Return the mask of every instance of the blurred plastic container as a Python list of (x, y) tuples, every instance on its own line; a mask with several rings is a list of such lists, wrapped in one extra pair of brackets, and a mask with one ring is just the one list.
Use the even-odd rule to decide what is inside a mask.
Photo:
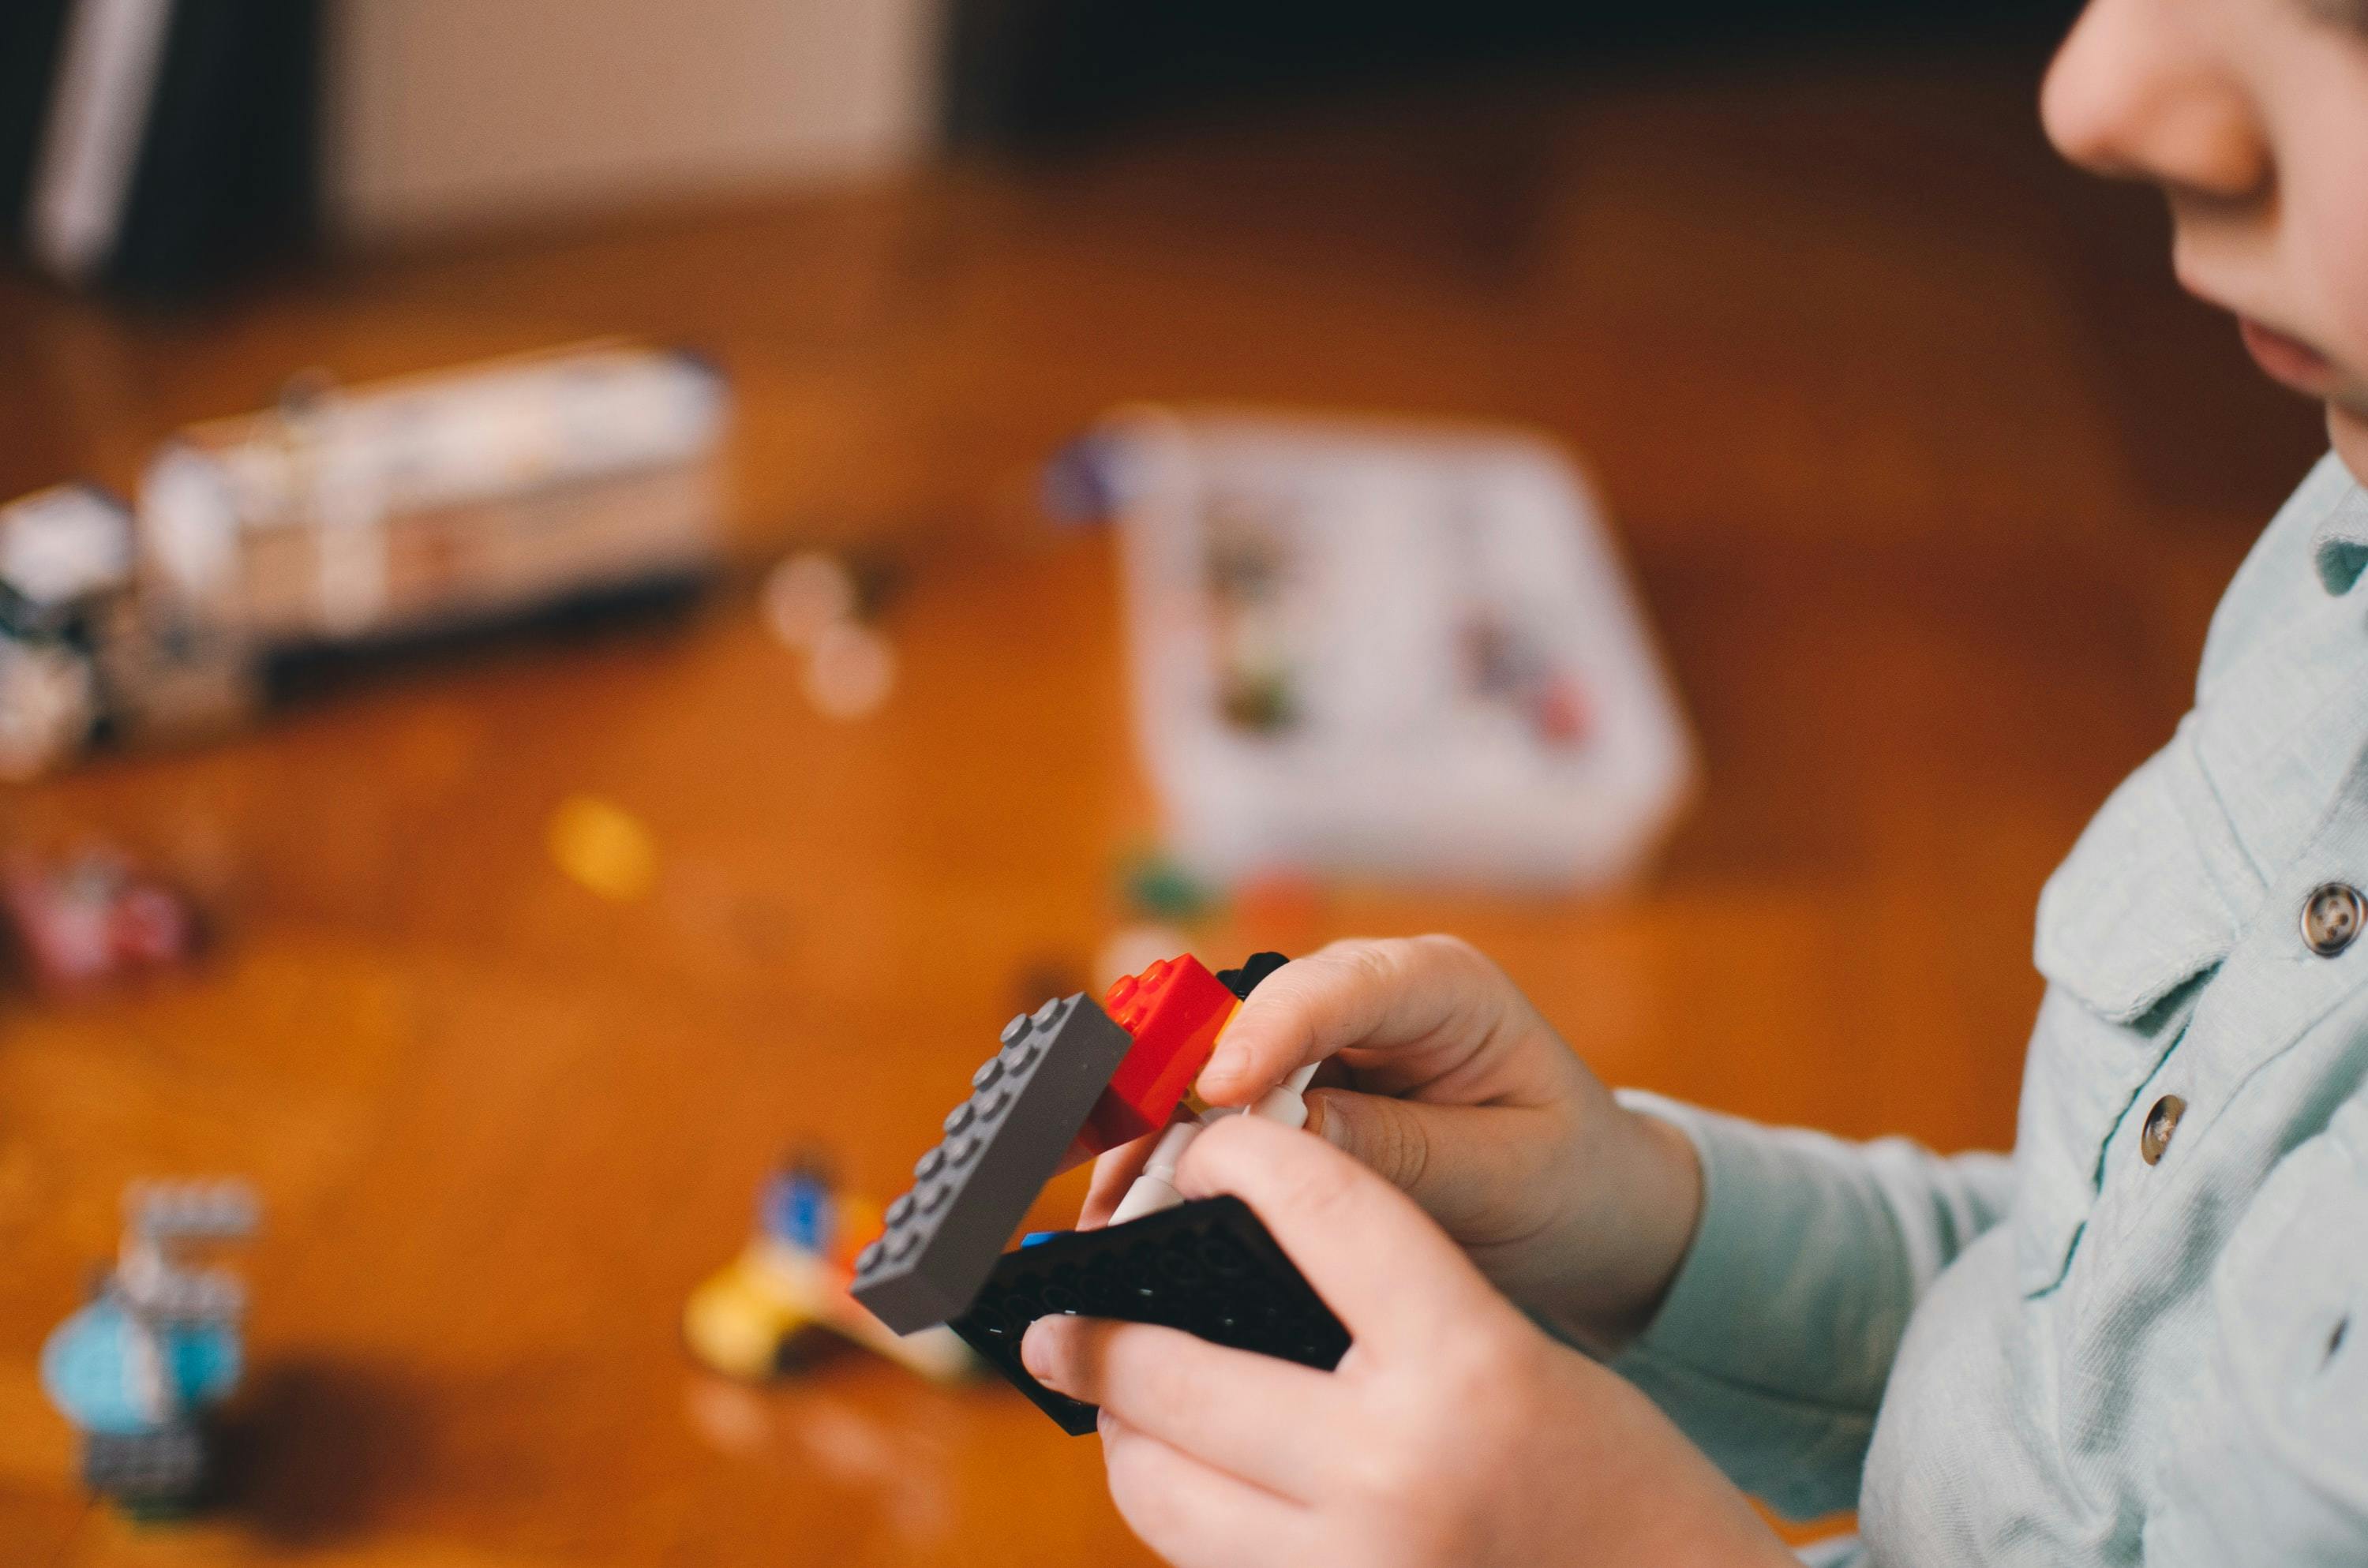
[(1169, 847), (1190, 870), (1224, 881), (1283, 868), (1538, 887), (1597, 886), (1635, 870), (1655, 848), (1691, 790), (1694, 757), (1677, 699), (1592, 495), (1569, 458), (1530, 435), (1406, 423), (1295, 418), (1237, 411), (1139, 408), (1110, 415), (1065, 460), (1090, 464), (1122, 532), (1137, 735), (1163, 805)]

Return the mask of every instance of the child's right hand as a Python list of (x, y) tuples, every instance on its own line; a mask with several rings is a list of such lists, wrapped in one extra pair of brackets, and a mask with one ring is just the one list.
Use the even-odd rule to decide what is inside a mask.
[[(1348, 1085), (1310, 1090), (1308, 1127), (1396, 1184), (1424, 1208), (1511, 1300), (1599, 1354), (1616, 1350), (1647, 1323), (1690, 1244), (1701, 1201), (1701, 1174), (1690, 1142), (1675, 1127), (1622, 1108), (1493, 961), (1450, 937), (1336, 943), (1274, 973), (1246, 1002), (1198, 1085), (1211, 1104), (1247, 1106), (1298, 1067), (1321, 1061)], [(1103, 1224), (1141, 1167), (1152, 1139), (1101, 1157), (1081, 1222)]]

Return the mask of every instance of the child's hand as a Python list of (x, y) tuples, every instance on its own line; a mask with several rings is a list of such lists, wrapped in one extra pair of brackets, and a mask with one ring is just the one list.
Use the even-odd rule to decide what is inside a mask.
[[(1578, 1342), (1607, 1354), (1644, 1327), (1691, 1242), (1700, 1202), (1701, 1176), (1690, 1142), (1674, 1128), (1622, 1108), (1501, 971), (1466, 943), (1435, 936), (1408, 940), (1338, 942), (1271, 975), (1241, 1008), (1199, 1085), (1215, 1105), (1247, 1105), (1302, 1064), (1328, 1061), (1326, 1074), (1345, 1074), (1353, 1087), (1320, 1087), (1308, 1093), (1309, 1127), (1409, 1193), (1508, 1296)], [(1149, 1139), (1105, 1155), (1098, 1165), (1081, 1223), (1103, 1224), (1142, 1165)]]
[(1788, 1563), (1793, 1561), (1737, 1494), (1643, 1396), (1619, 1378), (1551, 1341), (1516, 1311), (1404, 1196), (1324, 1142), (1269, 1123), (1239, 1117), (1218, 1122), (1194, 1142), (1179, 1165), (1178, 1186), (1190, 1198), (1231, 1191), (1248, 1202), (1355, 1337), (1334, 1374), (1213, 1345), (1174, 1329), (1078, 1318), (1047, 1317), (1030, 1326), (1022, 1346), (1026, 1365), (1044, 1383), (1099, 1406), (1111, 1495), (1131, 1527), (1178, 1568), (1331, 1563), (1465, 1568), (1546, 1562)]

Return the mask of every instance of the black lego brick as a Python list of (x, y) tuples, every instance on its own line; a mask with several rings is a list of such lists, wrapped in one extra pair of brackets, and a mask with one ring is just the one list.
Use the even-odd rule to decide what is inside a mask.
[(1290, 961), (1282, 953), (1270, 951), (1262, 951), (1249, 956), (1239, 968), (1218, 971), (1216, 978), (1239, 999), (1247, 1000), (1258, 984)]
[(1132, 1044), (1131, 1037), (1085, 994), (1077, 993), (1017, 1017), (1003, 1030), (1001, 1048), (973, 1074), (973, 1094), (944, 1119), (945, 1138), (915, 1165), (916, 1186), (887, 1209), (885, 1232), (860, 1256), (851, 1294), (890, 1328), (902, 1335), (932, 1326), (966, 1311), (1004, 1246), (1060, 1162)]
[(1267, 1354), (1327, 1371), (1338, 1366), (1351, 1336), (1281, 1250), (1252, 1210), (1237, 1198), (1223, 1195), (1183, 1204), (1123, 1224), (1063, 1234), (1005, 1255), (996, 1266), (968, 1312), (951, 1321), (953, 1329), (1001, 1374), (1073, 1436), (1095, 1431), (1097, 1409), (1047, 1389), (1028, 1373), (1020, 1359), (1020, 1342), (1028, 1325), (1041, 1316), (1061, 1312), (1178, 1327), (1216, 1344)]

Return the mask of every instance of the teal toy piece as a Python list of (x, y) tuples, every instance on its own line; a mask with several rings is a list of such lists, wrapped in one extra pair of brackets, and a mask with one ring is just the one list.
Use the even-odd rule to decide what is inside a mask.
[(226, 1270), (190, 1266), (186, 1250), (245, 1239), (258, 1220), (254, 1194), (239, 1182), (133, 1187), (125, 1196), (126, 1229), (117, 1266), (107, 1273), (93, 1298), (52, 1332), (40, 1352), (40, 1375), (44, 1392), (78, 1433), (83, 1484), (136, 1517), (159, 1518), (185, 1514), (210, 1496), (215, 1471), (213, 1412), (234, 1393), (242, 1373), (243, 1288)]
[[(244, 1361), (236, 1327), (229, 1323), (175, 1323), (143, 1328), (118, 1298), (109, 1293), (90, 1303), (59, 1326), (45, 1343), (40, 1364), (41, 1384), (51, 1402), (80, 1432), (127, 1437), (165, 1429), (221, 1403), (236, 1389)], [(154, 1373), (143, 1370), (141, 1363), (154, 1358)]]

